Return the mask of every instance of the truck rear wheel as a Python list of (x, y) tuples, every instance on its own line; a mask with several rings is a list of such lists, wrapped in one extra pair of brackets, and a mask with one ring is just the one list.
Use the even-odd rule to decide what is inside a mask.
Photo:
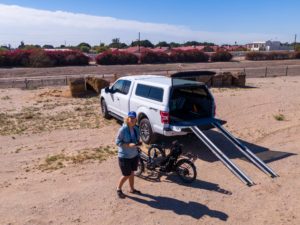
[(151, 125), (148, 119), (147, 118), (143, 118), (140, 122), (139, 124), (140, 132), (140, 136), (142, 140), (145, 144), (150, 144), (154, 143), (157, 137), (158, 136), (154, 133), (153, 132)]

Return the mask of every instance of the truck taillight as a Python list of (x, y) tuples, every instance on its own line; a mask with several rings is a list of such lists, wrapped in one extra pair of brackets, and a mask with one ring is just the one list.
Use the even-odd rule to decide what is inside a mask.
[(160, 110), (161, 122), (164, 124), (169, 124), (169, 112), (161, 111)]

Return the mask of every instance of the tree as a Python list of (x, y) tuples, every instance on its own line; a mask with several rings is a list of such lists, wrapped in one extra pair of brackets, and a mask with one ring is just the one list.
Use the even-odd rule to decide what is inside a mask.
[(107, 46), (110, 48), (115, 48), (122, 49), (120, 48), (125, 48), (128, 46), (124, 43), (121, 43), (119, 38), (114, 38), (113, 40), (112, 38), (112, 43), (111, 43)]
[(89, 47), (82, 45), (84, 46), (80, 46), (80, 51), (85, 53), (89, 53), (90, 49), (91, 48), (87, 48)]
[(163, 41), (159, 42), (159, 43), (154, 46), (156, 47), (170, 47), (170, 43), (169, 45), (166, 41)]
[(182, 45), (187, 46), (212, 46), (216, 45), (214, 43), (206, 42), (189, 41), (186, 42)]
[(0, 51), (3, 51), (10, 50), (10, 48), (6, 46), (0, 46)]
[(89, 49), (91, 49), (91, 46), (87, 43), (83, 42), (81, 43), (77, 46), (80, 50), (82, 47), (85, 47)]
[(100, 46), (94, 46), (92, 49), (96, 51), (98, 53), (104, 52), (105, 51), (109, 49), (109, 47), (104, 45), (105, 44), (100, 44)]
[(148, 40), (141, 40), (139, 41), (138, 39), (137, 41), (133, 41), (131, 44), (132, 47), (136, 46), (140, 46), (138, 45), (145, 47), (153, 48), (155, 46)]
[(180, 47), (181, 45), (181, 44), (173, 42), (171, 42), (170, 45), (171, 48)]
[(54, 46), (46, 44), (45, 45), (44, 44), (42, 48), (47, 49), (54, 49)]
[(18, 49), (23, 49), (25, 46), (24, 42), (22, 40), (20, 44), (18, 47)]

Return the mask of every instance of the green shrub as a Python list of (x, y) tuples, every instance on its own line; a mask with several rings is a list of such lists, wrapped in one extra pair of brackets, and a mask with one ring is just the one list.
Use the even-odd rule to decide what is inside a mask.
[(276, 119), (278, 121), (284, 121), (285, 120), (285, 116), (282, 114), (276, 114), (278, 115), (273, 115), (274, 119)]

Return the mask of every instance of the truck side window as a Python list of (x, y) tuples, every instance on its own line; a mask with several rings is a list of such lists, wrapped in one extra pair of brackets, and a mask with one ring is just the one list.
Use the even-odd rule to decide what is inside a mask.
[(130, 88), (131, 82), (132, 81), (125, 80), (123, 85), (123, 89), (122, 93), (126, 95), (128, 94)]
[(149, 94), (149, 98), (153, 99), (154, 100), (162, 102), (163, 98), (163, 89), (155, 87), (151, 87)]
[(138, 84), (136, 90), (136, 95), (139, 96), (150, 99), (162, 102), (163, 98), (163, 90), (164, 89), (151, 86), (140, 84)]
[(113, 88), (111, 88), (113, 93), (120, 92), (118, 93), (122, 93), (123, 86), (124, 82), (124, 80), (119, 80), (111, 87)]
[(136, 90), (136, 95), (139, 96), (147, 98), (149, 94), (150, 88), (151, 87), (146, 85), (140, 84), (138, 84)]

